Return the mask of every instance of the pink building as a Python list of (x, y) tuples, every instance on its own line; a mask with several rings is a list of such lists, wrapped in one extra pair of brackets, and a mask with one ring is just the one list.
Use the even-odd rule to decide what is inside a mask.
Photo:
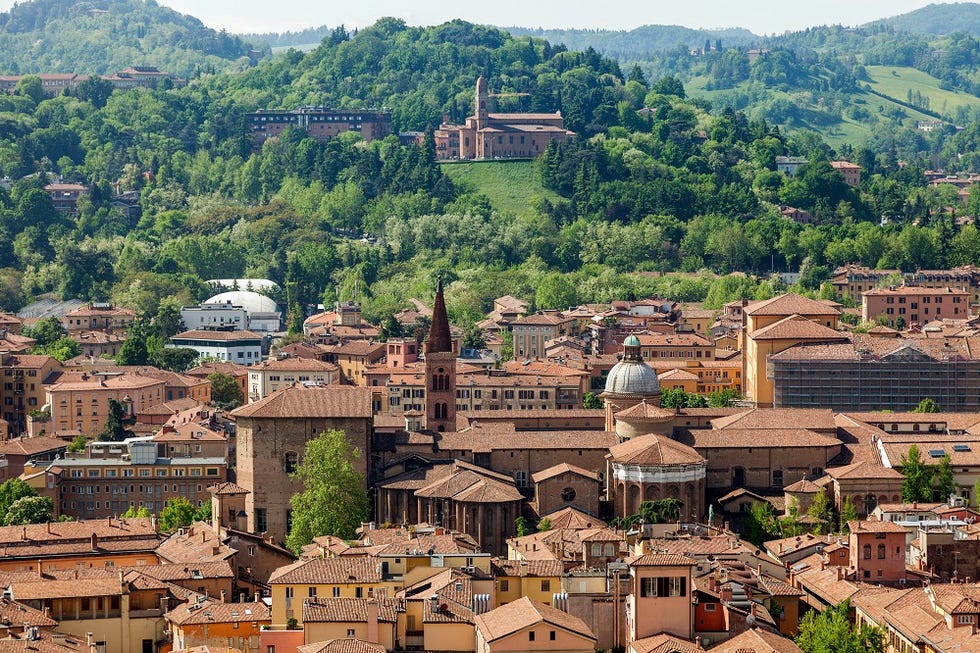
[(861, 169), (858, 165), (845, 161), (832, 161), (831, 166), (843, 176), (845, 183), (854, 187), (860, 186), (861, 180)]
[(908, 530), (893, 522), (887, 522), (859, 520), (848, 522), (849, 535), (850, 568), (858, 581), (871, 582), (896, 582), (906, 578), (906, 563), (905, 546)]
[(923, 324), (940, 319), (966, 319), (969, 315), (970, 291), (964, 288), (930, 288), (904, 285), (895, 287), (871, 289), (862, 293), (862, 320), (873, 321), (880, 316), (884, 316), (886, 325), (894, 327), (904, 327), (914, 323)]
[(627, 635), (629, 643), (661, 633), (692, 639), (693, 631), (694, 606), (691, 599), (692, 583), (692, 569), (696, 564), (694, 560), (683, 555), (666, 553), (652, 553), (628, 560), (630, 571), (630, 591), (626, 605)]

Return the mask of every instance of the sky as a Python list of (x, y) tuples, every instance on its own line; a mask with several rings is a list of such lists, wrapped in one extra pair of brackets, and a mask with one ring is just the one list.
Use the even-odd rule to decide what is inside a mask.
[[(384, 16), (397, 16), (412, 25), (432, 25), (456, 18), (478, 23), (506, 26), (565, 28), (629, 29), (648, 24), (681, 25), (694, 28), (744, 27), (758, 34), (774, 34), (827, 24), (858, 25), (872, 20), (901, 14), (930, 4), (930, 0), (743, 0), (699, 0), (676, 2), (669, 0), (619, 0), (610, 5), (590, 0), (495, 0), (484, 2), (453, 3), (446, 0), (357, 0), (344, 2), (326, 0), (157, 0), (161, 4), (201, 19), (207, 26), (235, 33), (264, 33), (343, 24), (349, 27), (363, 27)], [(8, 10), (15, 0), (0, 0), (0, 10)]]

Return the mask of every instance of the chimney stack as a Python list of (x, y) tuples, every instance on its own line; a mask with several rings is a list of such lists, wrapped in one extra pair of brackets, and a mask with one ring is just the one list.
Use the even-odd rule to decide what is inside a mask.
[(379, 630), (379, 605), (377, 599), (369, 599), (367, 602), (367, 641), (376, 644), (380, 643)]

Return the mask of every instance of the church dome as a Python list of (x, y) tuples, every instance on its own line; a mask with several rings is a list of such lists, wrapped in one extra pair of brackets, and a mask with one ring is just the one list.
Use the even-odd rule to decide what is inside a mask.
[(605, 388), (605, 394), (611, 395), (645, 397), (656, 397), (660, 395), (660, 387), (657, 375), (642, 359), (640, 352), (640, 341), (635, 335), (631, 335), (624, 341), (624, 357), (610, 371), (607, 377)]

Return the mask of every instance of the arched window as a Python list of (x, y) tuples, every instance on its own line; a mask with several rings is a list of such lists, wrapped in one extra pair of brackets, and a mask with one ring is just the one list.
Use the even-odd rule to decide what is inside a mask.
[(863, 559), (868, 560), (870, 560), (872, 556), (871, 555), (871, 545), (866, 543), (863, 547)]
[(594, 557), (598, 557), (602, 555), (602, 544), (598, 543), (593, 543), (591, 549), (591, 555)]
[(283, 467), (285, 472), (288, 474), (294, 473), (298, 464), (298, 453), (291, 451), (287, 451), (284, 455)]
[(881, 560), (885, 559), (885, 553), (886, 549), (884, 544), (879, 544), (877, 547), (877, 559)]

